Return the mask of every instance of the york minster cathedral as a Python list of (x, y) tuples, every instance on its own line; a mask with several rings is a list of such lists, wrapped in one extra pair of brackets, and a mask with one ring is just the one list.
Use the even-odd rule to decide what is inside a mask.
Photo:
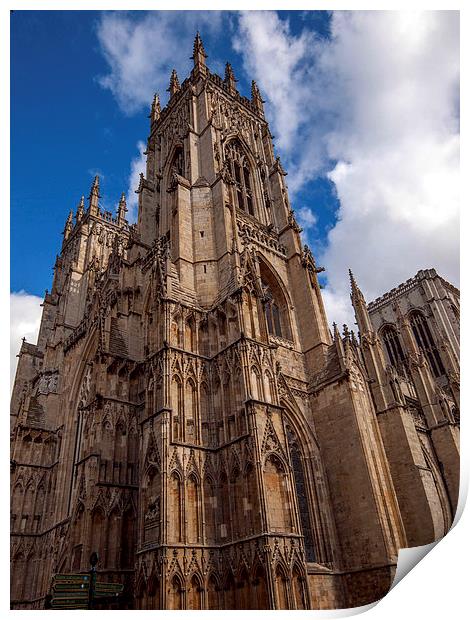
[(95, 177), (87, 202), (83, 196), (66, 221), (51, 288), (45, 295), (37, 344), (22, 342), (11, 404), (11, 608), (46, 608), (55, 574), (87, 573), (92, 552), (98, 553), (97, 579), (124, 584), (121, 607), (129, 609), (330, 609), (364, 605), (386, 595), (394, 578), (399, 548), (426, 544), (445, 535), (453, 521), (459, 494), (459, 291), (431, 269), (425, 269), (368, 305), (352, 272), (349, 279), (358, 332), (328, 324), (317, 274), (323, 270), (303, 242), (286, 187), (286, 174), (275, 152), (259, 89), (253, 81), (250, 98), (240, 95), (230, 63), (223, 79), (209, 70), (201, 37), (195, 36), (192, 73), (181, 84), (175, 71), (170, 75), (169, 102), (163, 109), (156, 94), (151, 107), (145, 171), (138, 186), (138, 221), (130, 226), (126, 219), (126, 199), (123, 193), (115, 214), (100, 208), (100, 179)]

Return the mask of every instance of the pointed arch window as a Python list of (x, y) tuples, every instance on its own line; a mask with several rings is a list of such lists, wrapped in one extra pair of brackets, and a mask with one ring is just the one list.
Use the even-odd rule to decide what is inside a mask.
[(268, 287), (268, 289), (266, 292), (266, 296), (265, 311), (268, 329), (269, 333), (282, 338), (283, 334), (281, 324), (280, 311), (279, 307), (276, 301), (273, 297), (271, 292)]
[(264, 306), (267, 332), (271, 335), (288, 340), (292, 340), (292, 335), (290, 325), (288, 306), (284, 293), (272, 272), (260, 260), (260, 268), (261, 280), (264, 293)]
[(184, 177), (184, 152), (182, 146), (178, 146), (175, 151), (173, 158), (172, 163), (170, 170), (177, 173), (180, 176)]
[(255, 215), (253, 193), (252, 172), (248, 161), (239, 142), (234, 139), (227, 147), (227, 159), (234, 184), (234, 189), (233, 198), (237, 207), (253, 216)]
[(396, 329), (390, 325), (386, 325), (382, 331), (382, 337), (387, 353), (390, 364), (398, 371), (402, 369), (405, 358), (402, 346)]
[(311, 518), (309, 507), (307, 481), (304, 468), (302, 455), (298, 439), (291, 428), (287, 426), (287, 437), (292, 466), (300, 520), (301, 528), (304, 539), (304, 543), (306, 558), (307, 562), (313, 562), (317, 561), (315, 550)]
[(445, 374), (445, 370), (437, 347), (425, 316), (419, 311), (413, 311), (410, 315), (410, 321), (413, 333), (418, 346), (423, 352), (428, 362), (435, 377), (441, 376)]

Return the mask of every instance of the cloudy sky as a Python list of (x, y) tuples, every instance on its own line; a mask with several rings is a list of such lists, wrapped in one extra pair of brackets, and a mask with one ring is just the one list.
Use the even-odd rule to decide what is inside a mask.
[(193, 37), (197, 28), (202, 34), (211, 70), (223, 75), (226, 60), (233, 64), (241, 94), (249, 95), (251, 79), (256, 79), (266, 102), (266, 114), (285, 169), (292, 203), (318, 263), (324, 266), (324, 296), (330, 321), (353, 323), (349, 301), (347, 269), (352, 268), (369, 301), (416, 273), (418, 269), (431, 267), (459, 286), (459, 17), (457, 12), (244, 12), (20, 12), (12, 15), (11, 281), (12, 337), (11, 349), (13, 362), (21, 335), (34, 342), (44, 289), (50, 288), (53, 267), (67, 213), (89, 189), (93, 175), (102, 175), (102, 207), (114, 210), (122, 190), (127, 192), (131, 218), (135, 218), (135, 190), (144, 159), (142, 154), (148, 131), (148, 108), (156, 90), (165, 102), (169, 75), (174, 66), (182, 82), (190, 70)]

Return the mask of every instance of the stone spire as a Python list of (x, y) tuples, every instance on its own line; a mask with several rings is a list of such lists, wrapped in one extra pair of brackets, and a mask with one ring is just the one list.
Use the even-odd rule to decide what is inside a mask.
[(117, 222), (118, 226), (122, 226), (124, 224), (125, 220), (125, 215), (128, 210), (127, 208), (125, 194), (126, 193), (122, 192), (118, 207), (117, 216)]
[(64, 238), (64, 242), (68, 239), (72, 231), (73, 227), (73, 210), (71, 209), (66, 221), (63, 233)]
[(90, 193), (89, 198), (89, 207), (90, 215), (98, 216), (99, 212), (99, 204), (98, 204), (100, 196), (99, 189), (100, 191), (99, 182), (99, 177), (100, 176), (96, 175), (92, 184)]
[(171, 74), (169, 87), (167, 90), (170, 94), (170, 98), (174, 96), (179, 90), (180, 92), (180, 85), (177, 74), (175, 69), (174, 68)]
[(151, 120), (151, 125), (152, 125), (158, 121), (160, 117), (161, 113), (161, 107), (158, 93), (155, 93), (151, 108), (151, 111), (149, 117)]
[(85, 207), (85, 202), (84, 204), (85, 199), (83, 195), (82, 194), (79, 204), (77, 205), (77, 209), (75, 217), (77, 223), (83, 218)]
[(351, 270), (349, 268), (349, 273), (351, 289), (351, 299), (354, 310), (359, 331), (363, 334), (373, 331), (372, 324), (367, 309), (365, 299), (355, 280), (354, 276)]
[(251, 101), (256, 110), (260, 115), (264, 117), (264, 105), (263, 107), (264, 102), (261, 97), (259, 89), (256, 82), (253, 79), (251, 90)]
[(333, 340), (337, 353), (341, 368), (343, 371), (346, 367), (346, 363), (345, 352), (343, 342), (337, 325), (334, 321), (333, 326)]
[(226, 85), (227, 85), (230, 91), (231, 92), (237, 91), (236, 90), (236, 83), (237, 81), (234, 74), (233, 69), (230, 63), (228, 62), (227, 61), (225, 68), (225, 76), (224, 81)]
[(207, 55), (205, 52), (203, 44), (199, 32), (197, 32), (196, 36), (194, 41), (193, 54), (191, 58), (194, 62), (194, 68), (199, 70), (205, 73), (206, 67), (206, 61)]

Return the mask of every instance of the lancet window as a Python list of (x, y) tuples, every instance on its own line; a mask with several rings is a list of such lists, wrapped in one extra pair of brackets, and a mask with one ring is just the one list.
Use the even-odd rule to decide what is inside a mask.
[(309, 507), (308, 494), (308, 487), (299, 440), (290, 427), (287, 427), (287, 436), (292, 466), (301, 527), (304, 538), (304, 542), (306, 558), (308, 562), (312, 562), (317, 561), (315, 550), (313, 535), (312, 524)]
[(176, 148), (172, 161), (171, 170), (184, 178), (184, 155), (183, 148), (180, 146)]
[(268, 334), (289, 340), (292, 340), (287, 304), (284, 293), (272, 273), (260, 261), (260, 268), (263, 291), (264, 291), (264, 306), (267, 330)]
[(254, 206), (252, 175), (249, 163), (238, 141), (234, 140), (227, 147), (227, 158), (234, 185), (233, 198), (237, 207), (251, 215), (255, 215)]
[(390, 364), (397, 370), (402, 370), (405, 357), (397, 331), (393, 326), (387, 325), (382, 331), (382, 338), (386, 349)]
[(413, 311), (410, 316), (410, 322), (415, 339), (419, 347), (424, 353), (433, 373), (436, 378), (445, 374), (445, 370), (443, 366), (441, 358), (425, 316), (419, 311)]

